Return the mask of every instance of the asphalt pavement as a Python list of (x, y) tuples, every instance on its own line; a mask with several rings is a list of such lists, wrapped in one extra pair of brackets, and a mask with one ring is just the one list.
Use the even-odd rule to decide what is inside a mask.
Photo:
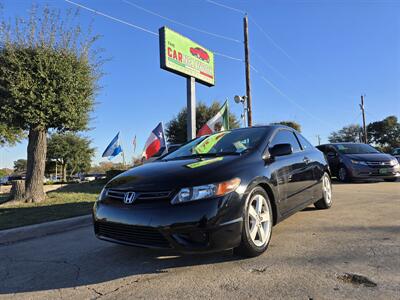
[(200, 298), (235, 299), (400, 299), (400, 182), (392, 183), (374, 183), (335, 184), (333, 188), (334, 206), (329, 210), (317, 210), (312, 207), (307, 208), (274, 227), (271, 244), (267, 252), (257, 258), (245, 259), (235, 256), (229, 251), (221, 253), (202, 255), (183, 255), (169, 251), (157, 251), (117, 245), (97, 240), (90, 226), (58, 234), (30, 240), (0, 247), (0, 299), (16, 298), (21, 299), (136, 299), (196, 299)]

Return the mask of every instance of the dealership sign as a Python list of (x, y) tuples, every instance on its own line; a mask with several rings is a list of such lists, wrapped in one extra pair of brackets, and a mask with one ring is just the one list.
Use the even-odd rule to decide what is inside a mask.
[(211, 87), (215, 84), (214, 69), (214, 54), (210, 51), (189, 39), (177, 33), (166, 27), (159, 28), (160, 44), (160, 64), (161, 68), (186, 77), (194, 77), (199, 82)]

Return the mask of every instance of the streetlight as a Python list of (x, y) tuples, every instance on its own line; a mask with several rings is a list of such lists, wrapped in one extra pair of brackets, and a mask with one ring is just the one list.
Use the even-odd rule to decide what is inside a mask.
[(235, 95), (234, 97), (234, 101), (239, 104), (240, 103), (244, 104), (243, 105), (243, 113), (241, 115), (242, 120), (243, 118), (243, 123), (244, 127), (247, 127), (246, 117), (248, 112), (247, 101), (247, 96), (241, 96)]

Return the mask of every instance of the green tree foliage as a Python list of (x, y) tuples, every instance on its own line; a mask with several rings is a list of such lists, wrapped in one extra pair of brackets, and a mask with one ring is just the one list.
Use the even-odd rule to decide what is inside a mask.
[(18, 18), (9, 22), (1, 21), (0, 29), (0, 124), (29, 132), (28, 139), (28, 155), (25, 200), (31, 202), (37, 202), (45, 199), (43, 188), (43, 179), (46, 157), (47, 132), (49, 129), (78, 131), (86, 129), (89, 119), (89, 114), (93, 107), (97, 81), (100, 75), (98, 70), (101, 63), (97, 51), (93, 51), (93, 44), (99, 36), (92, 36), (90, 29), (86, 35), (76, 23), (76, 14), (69, 12), (63, 14), (45, 7), (40, 13), (35, 5), (31, 10), (30, 16), (26, 19)]
[[(187, 117), (186, 108), (183, 108), (178, 114), (177, 116), (167, 123), (166, 130), (166, 135), (168, 139), (169, 143), (183, 143), (187, 141)], [(196, 132), (209, 120), (218, 113), (222, 106), (223, 105), (215, 100), (210, 107), (201, 102), (198, 103), (196, 109)], [(231, 129), (239, 127), (239, 122), (234, 114), (229, 113), (229, 125)]]
[(50, 161), (56, 161), (62, 169), (63, 182), (67, 180), (67, 175), (72, 176), (79, 172), (84, 172), (89, 170), (91, 166), (91, 162), (95, 149), (90, 146), (91, 142), (90, 140), (75, 133), (69, 132), (64, 133), (55, 133), (51, 135), (48, 141), (47, 159)]
[(379, 146), (382, 150), (390, 152), (394, 148), (400, 147), (400, 124), (396, 116), (389, 116), (381, 121), (373, 122), (367, 125), (367, 131), (368, 137), (370, 142), (374, 143)]
[(18, 142), (24, 137), (23, 131), (19, 129), (12, 127), (10, 127), (5, 124), (0, 124), (0, 147), (8, 145), (8, 146), (12, 146), (16, 144)]
[(0, 178), (7, 176), (11, 174), (12, 174), (13, 170), (11, 169), (6, 168), (2, 168), (1, 170), (0, 168)]
[(344, 127), (338, 131), (336, 132), (332, 132), (328, 138), (329, 142), (333, 143), (340, 142), (360, 142), (360, 139), (362, 132), (361, 126), (357, 124), (353, 124)]
[(280, 121), (282, 122), (271, 123), (274, 125), (284, 125), (292, 128), (298, 131), (299, 132), (301, 132), (301, 125), (298, 123), (294, 121)]
[(14, 162), (14, 172), (17, 173), (25, 173), (27, 169), (27, 160), (25, 159), (19, 159), (15, 161)]

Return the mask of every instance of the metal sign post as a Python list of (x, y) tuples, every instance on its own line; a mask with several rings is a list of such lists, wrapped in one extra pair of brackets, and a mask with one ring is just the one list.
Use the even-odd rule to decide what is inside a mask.
[(195, 78), (193, 77), (188, 77), (187, 80), (187, 139), (188, 141), (195, 138), (196, 136), (196, 104), (195, 83)]

